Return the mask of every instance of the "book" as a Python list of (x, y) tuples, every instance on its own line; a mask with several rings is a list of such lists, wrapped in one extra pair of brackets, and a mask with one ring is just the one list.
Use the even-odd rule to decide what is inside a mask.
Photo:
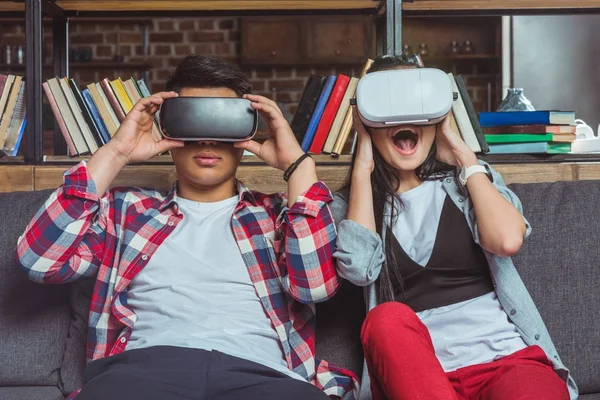
[(0, 122), (2, 118), (2, 116), (6, 107), (6, 104), (16, 77), (15, 75), (8, 75), (4, 86), (0, 96)]
[(68, 82), (67, 78), (58, 79), (59, 83), (68, 105), (72, 112), (77, 125), (89, 150), (93, 154), (98, 149), (98, 145), (89, 127), (84, 118), (83, 113), (77, 102)]
[(479, 146), (481, 149), (481, 153), (487, 153), (488, 147), (485, 139), (483, 135), (482, 129), (479, 123), (477, 112), (476, 112), (467, 89), (466, 83), (461, 75), (457, 75), (455, 78), (455, 81), (465, 108), (473, 130), (476, 138), (479, 142)]
[(102, 118), (89, 90), (90, 89), (85, 88), (81, 93), (88, 110), (95, 125), (99, 132), (101, 138), (105, 145), (109, 141), (111, 137)]
[(490, 134), (485, 136), (487, 143), (515, 143), (538, 142), (573, 142), (577, 139), (575, 134), (556, 134), (548, 133), (546, 134), (511, 134), (507, 135), (503, 134)]
[(12, 156), (16, 156), (18, 151), (17, 143), (19, 138), (23, 133), (26, 110), (26, 82), (23, 81), (20, 86), (15, 105), (7, 131), (6, 137), (2, 145), (2, 151), (7, 155)]
[(111, 138), (114, 135), (120, 124), (101, 88), (96, 83), (92, 83), (87, 86), (87, 89), (92, 97), (100, 115), (105, 125)]
[(133, 108), (133, 104), (126, 90), (123, 82), (120, 77), (110, 82), (110, 85), (113, 91), (113, 92), (121, 106), (123, 110), (125, 115)]
[(483, 128), (483, 133), (486, 134), (543, 134), (547, 133), (564, 134), (572, 134), (576, 133), (576, 125), (510, 125), (508, 126), (499, 126)]
[(308, 79), (296, 111), (292, 119), (290, 126), (299, 144), (302, 143), (303, 138), (319, 98), (325, 82), (325, 78), (314, 74), (312, 74)]
[(348, 76), (341, 74), (336, 77), (336, 82), (332, 90), (331, 94), (323, 112), (323, 114), (317, 128), (315, 136), (309, 150), (312, 154), (320, 154), (322, 150), (332, 125), (335, 117), (347, 88), (350, 80)]
[(70, 154), (75, 156), (78, 152), (75, 147), (72, 139), (67, 128), (63, 117), (59, 109), (54, 96), (49, 86), (48, 82), (43, 82), (42, 86), (54, 115), (58, 126), (64, 138), (68, 148)]
[[(138, 87), (141, 93), (142, 97), (147, 97), (151, 96), (151, 93), (144, 79), (141, 79), (137, 81)], [(159, 114), (161, 113), (157, 112), (154, 116), (157, 125), (161, 124), (160, 123)]]
[(47, 81), (52, 94), (53, 95), (57, 105), (57, 109), (64, 120), (66, 127), (74, 145), (76, 152), (70, 153), (73, 155), (77, 154), (82, 155), (89, 154), (90, 150), (76, 121), (73, 113), (63, 92), (58, 78), (52, 78)]
[(542, 153), (549, 154), (563, 154), (571, 152), (571, 143), (559, 143), (537, 142), (531, 143), (503, 144), (489, 144), (489, 154), (538, 154)]
[(453, 91), (458, 94), (457, 99), (453, 101), (451, 110), (455, 119), (461, 135), (465, 143), (470, 147), (473, 152), (478, 153), (482, 152), (482, 149), (478, 140), (469, 116), (462, 96), (457, 83), (452, 73), (448, 73), (448, 77), (449, 77), (453, 87)]
[(335, 84), (337, 78), (334, 74), (327, 78), (312, 116), (302, 141), (301, 146), (304, 152), (308, 152), (315, 136), (317, 128), (323, 114), (326, 105)]
[(0, 126), (0, 144), (3, 144), (5, 142), (8, 130), (9, 125), (12, 118), (13, 113), (15, 109), (19, 93), (23, 82), (21, 76), (15, 76), (14, 82), (7, 100), (5, 109), (1, 115)]
[(105, 144), (105, 143), (98, 127), (93, 119), (90, 111), (86, 103), (78, 86), (73, 79), (65, 78), (69, 85), (76, 102), (80, 110), (88, 129), (92, 136), (98, 148)]
[(121, 123), (125, 118), (125, 112), (122, 107), (113, 91), (109, 81), (107, 78), (102, 79), (99, 83), (102, 90), (118, 119)]
[[(339, 156), (343, 150), (345, 144), (350, 134), (353, 129), (353, 118), (352, 109), (353, 108), (349, 107), (345, 117), (337, 139), (331, 152), (332, 156)], [(368, 59), (365, 63), (359, 77), (360, 78), (364, 77), (374, 61), (373, 59)]]
[(346, 115), (350, 107), (350, 101), (355, 95), (357, 86), (359, 79), (353, 76), (350, 80), (343, 98), (326, 140), (325, 144), (322, 150), (323, 153), (327, 154), (331, 153), (339, 135)]
[(0, 94), (2, 94), (7, 81), (9, 76), (8, 75), (0, 74)]
[(575, 125), (575, 112), (571, 111), (512, 111), (510, 112), (481, 112), (479, 115), (481, 127), (509, 126), (516, 125)]

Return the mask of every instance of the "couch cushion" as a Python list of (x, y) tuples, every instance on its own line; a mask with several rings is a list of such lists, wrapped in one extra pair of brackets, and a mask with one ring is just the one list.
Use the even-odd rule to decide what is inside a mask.
[(0, 399), (5, 400), (64, 400), (64, 397), (56, 387), (46, 386), (25, 386), (21, 387), (0, 387)]
[(532, 226), (533, 232), (514, 260), (521, 276), (529, 290), (546, 324), (563, 362), (571, 371), (582, 394), (600, 392), (600, 289), (600, 218), (598, 214), (600, 199), (600, 181), (567, 182), (509, 185), (522, 200), (525, 214)]
[(338, 292), (332, 299), (316, 305), (317, 328), (316, 333), (316, 353), (318, 358), (323, 359), (335, 365), (355, 372), (360, 378), (362, 374), (363, 356), (360, 334), (361, 327), (366, 313), (366, 306), (363, 299), (363, 289), (353, 285), (345, 280)]
[(57, 285), (39, 285), (28, 280), (25, 273), (17, 267), (15, 260), (15, 251), (17, 239), (37, 209), (48, 196), (49, 192), (20, 192), (0, 194), (0, 219), (3, 227), (0, 231), (0, 339), (0, 352), (2, 359), (0, 366), (0, 386), (24, 386), (29, 385), (54, 386), (58, 385), (58, 372), (61, 364), (67, 330), (70, 322), (69, 299), (69, 287)]
[(68, 330), (65, 349), (60, 371), (60, 378), (59, 387), (64, 394), (68, 394), (83, 387), (83, 372), (86, 362), (86, 346), (90, 305), (95, 278), (89, 278), (77, 281), (71, 285), (70, 296), (70, 302), (72, 317)]

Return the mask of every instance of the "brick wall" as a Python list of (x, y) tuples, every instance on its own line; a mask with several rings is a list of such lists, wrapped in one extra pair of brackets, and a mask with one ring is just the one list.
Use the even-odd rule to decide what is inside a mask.
[[(186, 18), (180, 19), (157, 19), (120, 22), (105, 22), (75, 21), (71, 23), (70, 32), (71, 48), (91, 48), (94, 60), (110, 61), (117, 54), (123, 57), (124, 63), (148, 62), (152, 65), (147, 77), (153, 91), (163, 90), (166, 80), (174, 68), (184, 56), (191, 53), (216, 55), (237, 63), (241, 51), (239, 18)], [(306, 80), (311, 73), (326, 75), (340, 73), (358, 75), (361, 65), (352, 68), (334, 69), (295, 68), (285, 67), (256, 69), (244, 68), (253, 85), (255, 92), (267, 96), (280, 103), (286, 116), (290, 118), (294, 113)], [(500, 78), (489, 62), (477, 63), (459, 63), (443, 68), (461, 74), (466, 78), (476, 110), (481, 111), (487, 110), (487, 83), (492, 81), (492, 108), (499, 103)], [(130, 69), (74, 69), (70, 73), (81, 86), (106, 78), (113, 79), (119, 76), (126, 78), (133, 76), (140, 78), (144, 76), (142, 72)], [(0, 48), (6, 45), (25, 45), (24, 24), (14, 22), (4, 23), (0, 24)], [(46, 23), (44, 31), (46, 63), (51, 63), (52, 52), (51, 25)], [(149, 36), (148, 54), (143, 53), (144, 24), (148, 26)], [(45, 69), (44, 76), (51, 77), (51, 69)], [(24, 74), (23, 70), (13, 72)]]

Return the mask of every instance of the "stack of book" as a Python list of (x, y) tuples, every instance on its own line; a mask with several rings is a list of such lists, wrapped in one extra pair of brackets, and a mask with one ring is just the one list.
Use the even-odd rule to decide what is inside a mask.
[(4, 155), (11, 156), (16, 156), (25, 130), (26, 122), (26, 100), (25, 83), (22, 76), (14, 75), (6, 75), (0, 74), (0, 149)]
[[(359, 78), (342, 75), (323, 77), (312, 74), (308, 80), (296, 112), (291, 123), (291, 127), (303, 150), (315, 154), (329, 154), (333, 156), (338, 156), (342, 153), (353, 126), (352, 112), (350, 108), (350, 99), (354, 97)], [(454, 131), (461, 136), (473, 151), (477, 153), (486, 153), (488, 148), (463, 77), (459, 75), (455, 77), (450, 72), (448, 76), (452, 83), (456, 94), (450, 114), (451, 125)], [(364, 76), (373, 61), (369, 59), (363, 68), (360, 77)]]
[(567, 111), (517, 111), (513, 112), (488, 112), (480, 113), (480, 123), (483, 128), (486, 140), (490, 149), (490, 154), (559, 154), (570, 153), (572, 144), (576, 139), (575, 112)]
[[(108, 142), (115, 133), (127, 114), (138, 100), (151, 95), (144, 80), (135, 80), (134, 78), (124, 81), (120, 78), (110, 81), (104, 78), (101, 82), (88, 84), (85, 89), (81, 90), (73, 79), (56, 77), (43, 82), (43, 87), (61, 132), (67, 144), (69, 155), (73, 156), (93, 154), (100, 147)], [(156, 140), (160, 140), (160, 132), (156, 120), (153, 126), (153, 135)]]
[[(352, 131), (352, 111), (350, 107), (350, 99), (354, 98), (359, 78), (355, 77), (349, 77), (343, 74), (324, 77), (313, 74), (308, 80), (296, 112), (290, 125), (303, 150), (315, 154), (330, 154), (336, 156), (340, 155), (349, 136)], [(374, 61), (370, 59), (364, 65), (360, 76), (363, 76)]]

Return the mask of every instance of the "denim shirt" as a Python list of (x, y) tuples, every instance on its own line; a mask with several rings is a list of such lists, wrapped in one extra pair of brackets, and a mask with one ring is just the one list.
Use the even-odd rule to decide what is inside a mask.
[[(496, 293), (503, 308), (522, 336), (527, 345), (538, 345), (544, 350), (558, 375), (567, 382), (571, 400), (578, 399), (578, 390), (575, 382), (562, 362), (552, 341), (545, 325), (529, 293), (521, 279), (510, 257), (499, 257), (484, 249)], [(365, 288), (365, 297), (368, 311), (377, 306), (377, 296), (376, 281), (380, 273), (385, 256), (383, 246), (385, 239), (355, 222), (346, 219), (348, 203), (347, 196), (337, 193), (330, 207), (338, 229), (335, 256), (336, 257), (338, 274), (352, 283)], [(476, 243), (481, 245), (474, 207), (466, 190), (462, 191), (452, 172), (442, 177), (444, 189), (454, 203), (463, 213)], [(516, 194), (507, 188), (500, 174), (491, 168), (495, 188), (522, 213), (522, 205)], [(370, 384), (366, 364), (364, 362), (360, 396), (360, 400), (371, 399)], [(527, 229), (525, 238), (529, 236), (532, 228), (524, 217)], [(483, 165), (487, 165), (484, 161), (478, 161)], [(387, 229), (383, 229), (384, 235)]]

